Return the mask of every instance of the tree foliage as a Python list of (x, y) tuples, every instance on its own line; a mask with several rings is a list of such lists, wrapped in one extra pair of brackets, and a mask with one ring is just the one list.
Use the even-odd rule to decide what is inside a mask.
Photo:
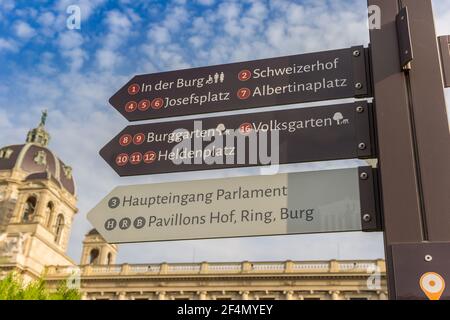
[(23, 280), (18, 275), (11, 273), (4, 278), (0, 280), (0, 300), (81, 300), (81, 293), (77, 290), (67, 286), (65, 281), (62, 281), (59, 285), (56, 291), (47, 290), (45, 281), (43, 277), (25, 284)]

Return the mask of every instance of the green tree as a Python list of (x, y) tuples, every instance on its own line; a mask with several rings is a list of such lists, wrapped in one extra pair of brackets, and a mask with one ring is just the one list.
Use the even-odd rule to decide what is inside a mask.
[(46, 288), (46, 284), (43, 278), (38, 279), (25, 284), (21, 278), (14, 273), (10, 273), (0, 281), (0, 300), (81, 300), (81, 294), (77, 289), (68, 288), (65, 281), (62, 281), (59, 285), (56, 291), (51, 291)]

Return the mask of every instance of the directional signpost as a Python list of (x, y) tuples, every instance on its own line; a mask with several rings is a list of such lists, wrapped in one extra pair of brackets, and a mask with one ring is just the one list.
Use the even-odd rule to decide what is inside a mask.
[(368, 75), (368, 50), (360, 46), (344, 49), (297, 55), (190, 69), (135, 76), (110, 99), (110, 103), (127, 119), (131, 121), (244, 109), (250, 108), (355, 97), (368, 97), (370, 93), (370, 79)]
[(364, 102), (289, 110), (207, 118), (201, 120), (189, 120), (128, 126), (101, 150), (100, 154), (111, 167), (121, 176), (140, 175), (197, 170), (220, 169), (261, 165), (280, 164), (355, 158), (372, 158), (376, 156), (375, 150), (372, 111), (371, 105)]
[(281, 174), (268, 176), (258, 176), (131, 186), (117, 187), (92, 210), (87, 217), (108, 242), (114, 243), (212, 238), (278, 235), (325, 232), (358, 231), (378, 231), (380, 223), (374, 189), (373, 173), (371, 166), (337, 170)]
[[(380, 13), (376, 27), (370, 30), (371, 43), (368, 49), (358, 47), (222, 65), (135, 76), (109, 100), (127, 120), (134, 121), (336, 99), (371, 97), (374, 91), (373, 106), (366, 101), (317, 107), (128, 126), (104, 147), (99, 154), (121, 176), (243, 167), (355, 158), (378, 158), (378, 169), (364, 168), (189, 182), (117, 187), (87, 216), (106, 240), (114, 243), (226, 237), (379, 230), (382, 219), (385, 238), (389, 293), (391, 299), (450, 299), (450, 262), (450, 169), (450, 142), (443, 87), (450, 84), (449, 36), (441, 37), (438, 45), (430, 0), (368, 0), (370, 12)], [(378, 216), (379, 193), (382, 217)]]
[[(442, 293), (442, 298), (450, 299), (450, 254), (450, 169), (450, 143), (449, 128), (443, 86), (442, 66), (446, 65), (445, 60), (440, 60), (431, 0), (404, 0), (400, 1), (382, 0), (368, 0), (369, 6), (376, 6), (381, 13), (380, 28), (370, 30), (371, 52), (377, 123), (380, 174), (383, 203), (383, 219), (389, 293), (390, 299), (428, 299), (421, 287), (434, 291), (439, 288), (437, 278), (433, 278), (434, 284), (430, 281), (421, 281), (422, 277), (430, 272), (437, 272), (447, 281), (447, 289)], [(404, 56), (414, 53), (408, 67), (403, 68)]]

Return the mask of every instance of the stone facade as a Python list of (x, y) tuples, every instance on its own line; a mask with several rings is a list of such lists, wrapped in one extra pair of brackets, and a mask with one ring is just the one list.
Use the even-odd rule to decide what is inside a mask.
[(45, 130), (43, 121), (40, 125), (28, 133), (26, 144), (20, 145), (7, 146), (0, 149), (0, 273), (4, 274), (13, 270), (21, 273), (26, 280), (36, 278), (44, 271), (46, 266), (51, 264), (66, 265), (76, 265), (66, 254), (73, 218), (77, 212), (76, 203), (75, 185), (71, 174), (67, 174), (67, 166), (47, 148), (50, 137)]
[(76, 275), (79, 279), (83, 294), (83, 299), (94, 300), (175, 300), (179, 299), (190, 300), (246, 300), (250, 299), (265, 300), (279, 299), (296, 300), (349, 300), (354, 299), (385, 300), (387, 296), (384, 261), (332, 261), (302, 262), (296, 261), (274, 262), (198, 263), (127, 264), (117, 265), (89, 265), (81, 266), (77, 269), (53, 266), (48, 268), (47, 281), (54, 287), (71, 275)]

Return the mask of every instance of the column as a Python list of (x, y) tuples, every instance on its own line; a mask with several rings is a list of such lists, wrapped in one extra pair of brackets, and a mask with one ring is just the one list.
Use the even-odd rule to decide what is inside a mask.
[(37, 202), (34, 215), (34, 221), (39, 223), (43, 225), (45, 225), (46, 219), (46, 209), (48, 202), (48, 195), (45, 193), (38, 195)]
[(249, 300), (249, 291), (242, 291), (244, 292), (240, 292), (241, 296), (241, 299), (244, 300)]
[(340, 295), (340, 291), (332, 291), (330, 292), (331, 296), (331, 299), (334, 300), (342, 300), (342, 299)]
[(167, 300), (167, 297), (165, 292), (159, 292), (155, 293), (158, 295), (158, 300)]
[(286, 292), (286, 291), (284, 292), (286, 296), (285, 295), (286, 300), (295, 300), (294, 296), (294, 292), (292, 291), (288, 291)]
[(199, 300), (208, 300), (207, 296), (207, 292), (206, 291), (202, 291), (197, 293), (199, 296)]

